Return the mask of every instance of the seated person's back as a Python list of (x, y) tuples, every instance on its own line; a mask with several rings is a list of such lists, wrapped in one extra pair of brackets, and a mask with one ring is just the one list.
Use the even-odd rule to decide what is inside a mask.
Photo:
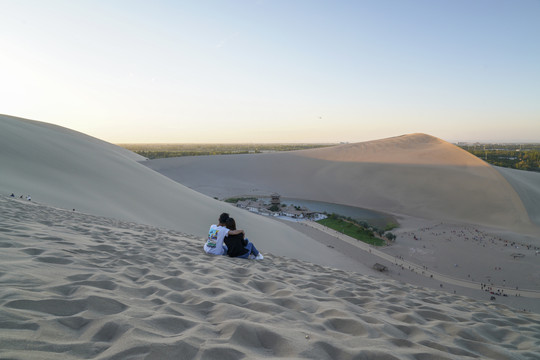
[(243, 255), (249, 251), (245, 248), (244, 236), (243, 234), (239, 234), (237, 235), (230, 235), (224, 239), (224, 241), (228, 249), (227, 251), (227, 255), (231, 257), (237, 257)]
[(234, 219), (229, 217), (226, 221), (226, 228), (229, 230), (228, 237), (224, 239), (227, 246), (227, 254), (231, 257), (238, 257), (247, 259), (253, 256), (256, 260), (261, 260), (264, 258), (262, 255), (255, 247), (245, 236), (245, 232), (240, 232), (236, 230), (236, 224)]

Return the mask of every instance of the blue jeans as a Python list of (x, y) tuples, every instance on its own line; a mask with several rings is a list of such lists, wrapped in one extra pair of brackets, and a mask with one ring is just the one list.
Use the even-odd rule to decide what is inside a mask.
[(252, 252), (256, 257), (259, 253), (259, 252), (256, 248), (253, 243), (249, 242), (249, 241), (246, 237), (247, 244), (244, 248), (249, 251), (244, 254), (245, 255), (238, 256), (239, 258), (243, 258), (247, 259)]

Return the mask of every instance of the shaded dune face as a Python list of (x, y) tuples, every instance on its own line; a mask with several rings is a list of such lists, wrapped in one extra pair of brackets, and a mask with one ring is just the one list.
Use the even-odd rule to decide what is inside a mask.
[[(198, 193), (151, 170), (137, 162), (144, 158), (122, 148), (72, 130), (41, 122), (0, 115), (0, 167), (2, 171), (0, 178), (0, 191), (4, 194), (31, 195), (33, 201), (67, 209), (115, 218), (181, 230), (188, 233), (205, 235), (211, 223), (215, 222), (220, 212), (237, 212), (235, 208)], [(251, 214), (245, 214), (254, 222), (267, 231), (271, 225), (258, 223), (258, 219), (253, 220)], [(242, 214), (237, 216), (246, 223)]]
[(496, 167), (497, 171), (509, 182), (519, 195), (526, 208), (530, 218), (536, 225), (540, 225), (540, 173), (534, 172), (522, 171), (508, 168)]
[(349, 179), (333, 176), (341, 188), (347, 189), (346, 194), (335, 194), (340, 201), (349, 201), (378, 209), (425, 217), (458, 220), (482, 224), (516, 228), (530, 223), (528, 215), (523, 204), (515, 190), (492, 166), (454, 145), (437, 138), (423, 134), (412, 134), (393, 138), (348, 145), (297, 152), (297, 156), (323, 160), (328, 163), (321, 166), (319, 172), (331, 173), (340, 172)]
[[(145, 158), (114, 145), (69, 129), (41, 122), (0, 115), (0, 165), (2, 169), (0, 180), (0, 191), (5, 194), (31, 195), (33, 201), (67, 209), (159, 226), (178, 229), (195, 234), (204, 234), (209, 224), (219, 216), (219, 210), (216, 201), (193, 191), (149, 169), (137, 162)], [(229, 210), (228, 205), (222, 204)]]

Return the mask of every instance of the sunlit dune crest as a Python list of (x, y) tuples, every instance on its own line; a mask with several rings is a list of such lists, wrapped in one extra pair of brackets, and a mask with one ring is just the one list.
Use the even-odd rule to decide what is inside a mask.
[(305, 156), (334, 161), (361, 162), (407, 164), (426, 165), (443, 165), (472, 166), (485, 167), (489, 165), (476, 157), (454, 145), (435, 137), (429, 135), (418, 133), (384, 139), (350, 144), (344, 144), (329, 148), (321, 148), (305, 150), (301, 153)]

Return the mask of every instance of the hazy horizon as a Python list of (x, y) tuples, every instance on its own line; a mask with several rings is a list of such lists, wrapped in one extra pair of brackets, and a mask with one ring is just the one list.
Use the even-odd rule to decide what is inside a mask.
[[(243, 145), (275, 145), (286, 145), (291, 144), (296, 145), (300, 145), (304, 144), (308, 145), (312, 144), (317, 145), (333, 145), (348, 144), (353, 142), (282, 142), (277, 141), (273, 142), (225, 142), (221, 143), (203, 142), (157, 142), (153, 143), (145, 142), (115, 142), (114, 144), (119, 146), (126, 145), (176, 145), (174, 144), (183, 145), (236, 145), (234, 144)], [(494, 142), (486, 141), (482, 142), (476, 141), (447, 141), (453, 144), (487, 144), (513, 145), (534, 144), (540, 144), (540, 141), (536, 142), (502, 142), (492, 141)], [(374, 140), (381, 140), (379, 139), (371, 139)]]
[(365, 1), (275, 1), (253, 0), (192, 2), (188, 1), (76, 1), (0, 0), (3, 17), (0, 30), (0, 113), (59, 125), (114, 143), (354, 143), (414, 133), (426, 133), (450, 142), (515, 143), (539, 143), (540, 135), (540, 43), (538, 43), (540, 2), (531, 0), (517, 2), (500, 0), (456, 1), (399, 0)]

